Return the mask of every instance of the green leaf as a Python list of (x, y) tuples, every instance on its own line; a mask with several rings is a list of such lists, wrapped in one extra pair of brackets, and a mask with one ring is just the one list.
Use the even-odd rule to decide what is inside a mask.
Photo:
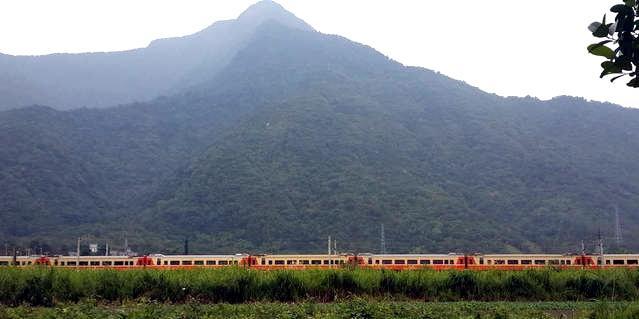
[(602, 78), (607, 75), (609, 74), (622, 73), (622, 72), (621, 68), (614, 64), (614, 63), (610, 61), (606, 61), (601, 64), (601, 65), (604, 70), (602, 72), (600, 76), (600, 78)]
[(588, 26), (588, 30), (592, 32), (592, 33), (596, 32), (598, 28), (602, 25), (600, 22), (593, 22)]
[(617, 5), (613, 5), (615, 6), (611, 7), (610, 11), (616, 13), (627, 13), (628, 11), (633, 9), (624, 4), (619, 4)]
[(639, 77), (636, 77), (627, 83), (627, 86), (635, 88), (638, 88), (639, 86)]
[(636, 4), (636, 0), (624, 0), (625, 5), (630, 7), (634, 7)]
[(607, 37), (609, 32), (609, 29), (605, 24), (601, 24), (593, 33), (592, 32), (593, 36), (601, 38)]
[(608, 33), (611, 37), (616, 31), (617, 27), (617, 23), (612, 23), (614, 24), (609, 24), (608, 27)]
[(588, 46), (588, 52), (594, 55), (599, 56), (605, 57), (608, 59), (613, 59), (615, 56), (615, 52), (611, 49), (609, 47), (605, 46), (603, 42), (602, 43), (592, 44)]

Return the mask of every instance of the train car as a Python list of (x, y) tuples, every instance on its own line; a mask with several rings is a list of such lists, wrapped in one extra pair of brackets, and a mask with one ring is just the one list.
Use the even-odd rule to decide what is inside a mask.
[(487, 254), (478, 256), (478, 268), (501, 269), (518, 269), (535, 268), (553, 266), (568, 268), (572, 266), (580, 265), (581, 263), (576, 261), (577, 257), (587, 261), (592, 260), (588, 258), (581, 258), (581, 256), (558, 254)]
[(320, 268), (334, 268), (346, 265), (353, 262), (353, 255), (346, 254), (334, 255), (272, 255), (255, 255), (256, 261), (254, 267), (258, 269), (278, 269), (276, 268), (293, 269)]
[(456, 254), (453, 253), (449, 254), (362, 254), (358, 255), (364, 258), (364, 266), (370, 268), (397, 269), (395, 270), (428, 268), (437, 269), (446, 269), (463, 268), (469, 265), (474, 265), (475, 261), (474, 257), (461, 254)]
[(166, 255), (156, 254), (147, 256), (150, 261), (145, 265), (149, 266), (169, 268), (181, 268), (204, 267), (210, 267), (215, 268), (220, 267), (244, 265), (248, 265), (247, 261), (248, 255), (246, 254), (224, 255)]

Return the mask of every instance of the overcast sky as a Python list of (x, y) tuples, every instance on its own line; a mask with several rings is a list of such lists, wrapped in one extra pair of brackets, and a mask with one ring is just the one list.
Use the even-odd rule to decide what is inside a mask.
[[(323, 33), (338, 34), (373, 47), (401, 63), (432, 69), (490, 92), (505, 96), (534, 96), (544, 99), (559, 95), (583, 96), (589, 99), (612, 102), (631, 107), (639, 107), (639, 90), (626, 87), (624, 81), (614, 84), (598, 78), (601, 59), (587, 55), (585, 47), (595, 41), (586, 28), (590, 22), (597, 20), (618, 0), (567, 1), (563, 0), (512, 1), (502, 0), (421, 0), (280, 0), (280, 4)], [(191, 34), (219, 20), (235, 18), (256, 0), (55, 0), (1, 0), (0, 5), (0, 52), (15, 55), (34, 55), (63, 52), (113, 51), (144, 47), (153, 39)]]

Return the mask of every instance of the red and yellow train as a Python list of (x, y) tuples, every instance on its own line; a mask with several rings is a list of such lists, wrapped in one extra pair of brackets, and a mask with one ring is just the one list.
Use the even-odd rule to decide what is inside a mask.
[(258, 269), (300, 269), (353, 267), (402, 270), (415, 269), (473, 269), (477, 270), (492, 269), (506, 269), (517, 270), (546, 267), (554, 267), (563, 269), (578, 268), (613, 268), (618, 267), (639, 268), (639, 254), (608, 254), (604, 255), (584, 254), (432, 254), (367, 254), (309, 255), (273, 255), (269, 254), (253, 255), (244, 254), (226, 255), (167, 255), (155, 254), (143, 256), (48, 256), (39, 255), (25, 256), (0, 256), (0, 266), (25, 266), (40, 265), (56, 267), (129, 269), (134, 268), (154, 268), (163, 269), (208, 267), (212, 268), (229, 267), (242, 267)]

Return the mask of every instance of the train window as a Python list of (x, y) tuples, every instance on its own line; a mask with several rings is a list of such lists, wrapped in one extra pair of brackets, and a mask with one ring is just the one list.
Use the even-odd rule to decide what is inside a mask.
[(9, 264), (9, 262), (7, 261), (0, 261), (0, 266), (8, 266)]
[(419, 263), (423, 265), (428, 265), (430, 264), (430, 260), (420, 260)]
[(480, 257), (479, 260), (479, 264), (482, 265), (484, 264), (484, 260), (483, 257)]
[(287, 260), (287, 265), (294, 265), (296, 264), (296, 260)]
[(611, 261), (610, 260), (606, 260), (606, 265), (610, 265)]
[(216, 261), (214, 260), (207, 260), (206, 263), (206, 265), (216, 265)]
[(635, 265), (639, 264), (639, 261), (636, 259), (629, 259), (628, 261), (627, 259), (627, 264), (630, 265)]
[(344, 260), (339, 260), (339, 264), (344, 264)]
[(379, 264), (381, 262), (379, 260), (375, 260), (375, 264)]
[(61, 261), (60, 264), (61, 266), (65, 266), (65, 262), (63, 261)]
[(263, 257), (261, 260), (261, 265), (265, 265), (266, 263), (265, 259)]
[(507, 264), (510, 265), (515, 265), (519, 264), (519, 261), (517, 260), (507, 260)]
[(433, 260), (433, 264), (440, 265), (444, 263), (443, 260)]
[(321, 265), (321, 260), (312, 260), (311, 263), (313, 265)]
[(218, 260), (218, 265), (228, 265), (228, 261), (224, 260), (220, 260), (219, 262)]
[(546, 261), (544, 260), (535, 260), (534, 263), (536, 265), (545, 265), (546, 263)]
[(571, 260), (566, 260), (566, 265), (571, 265)]
[(622, 265), (624, 264), (624, 260), (613, 260), (613, 265)]
[(171, 260), (170, 263), (170, 265), (179, 265), (179, 261), (177, 260)]
[(81, 266), (87, 266), (89, 265), (88, 262), (89, 261), (80, 261), (79, 264)]
[(68, 264), (66, 265), (71, 266), (76, 266), (76, 262), (74, 261), (70, 261), (66, 263)]
[(495, 264), (497, 265), (501, 265), (505, 264), (505, 260), (495, 260)]
[(558, 265), (559, 263), (559, 261), (557, 260), (549, 260), (549, 264), (552, 265)]
[(156, 265), (161, 265), (161, 259), (156, 259)]
[(277, 265), (284, 265), (285, 263), (285, 261), (283, 260), (275, 260), (274, 264)]
[(236, 261), (235, 259), (232, 263), (235, 265), (239, 264), (238, 263), (237, 259)]
[(417, 260), (407, 260), (407, 264), (412, 265), (413, 265), (417, 264)]
[(309, 260), (301, 260), (300, 259), (299, 264), (305, 265), (308, 265), (310, 263)]
[(372, 258), (368, 258), (368, 263), (369, 265), (373, 263), (372, 260)]
[(112, 262), (110, 261), (103, 261), (102, 264), (104, 266), (111, 266), (112, 264)]
[(202, 260), (196, 260), (195, 262), (194, 260), (194, 265), (204, 265), (204, 261)]
[(168, 261), (165, 260), (163, 263), (164, 265), (168, 265)]
[(524, 265), (528, 265), (532, 264), (532, 260), (521, 260), (521, 264)]
[(268, 260), (268, 265), (272, 265), (273, 263), (273, 261), (272, 260)]
[(99, 266), (100, 262), (98, 261), (91, 261), (90, 264), (92, 266)]
[(324, 260), (323, 263), (324, 265), (328, 265), (329, 264), (329, 260)]
[(444, 263), (445, 264), (449, 264), (449, 260), (445, 260)]
[(188, 260), (183, 260), (182, 263), (182, 265), (188, 265), (188, 266), (192, 265), (192, 261)]
[(392, 264), (392, 260), (382, 260), (382, 264)]
[(395, 260), (395, 264), (397, 264), (401, 265), (405, 264), (405, 260)]
[(565, 260), (561, 260), (560, 262), (562, 266), (563, 265), (565, 264)]
[(29, 260), (27, 264), (30, 265), (33, 263), (30, 261)]

